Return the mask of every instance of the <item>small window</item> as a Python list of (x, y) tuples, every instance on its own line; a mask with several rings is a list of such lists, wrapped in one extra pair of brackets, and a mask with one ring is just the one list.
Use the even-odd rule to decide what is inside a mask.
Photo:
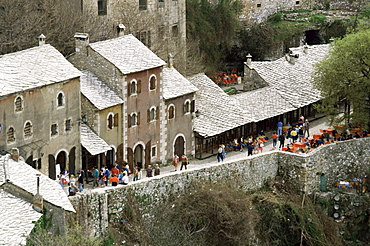
[(257, 8), (260, 8), (261, 6), (261, 4), (257, 4)]
[(186, 114), (190, 113), (190, 102), (188, 99), (184, 104), (184, 114)]
[(150, 113), (150, 121), (152, 121), (156, 119), (156, 109), (155, 108), (151, 108)]
[(15, 101), (15, 112), (19, 112), (23, 110), (23, 100), (21, 96), (18, 96)]
[(113, 122), (114, 127), (118, 127), (119, 125), (119, 114), (117, 113), (115, 114), (114, 115), (114, 124)]
[(131, 117), (131, 126), (133, 126), (137, 125), (137, 118), (136, 114), (132, 114)]
[(31, 121), (30, 123), (29, 121), (25, 124), (24, 129), (24, 136), (25, 138), (29, 138), (32, 137), (33, 133)]
[(178, 35), (178, 27), (179, 26), (176, 25), (172, 26), (172, 35), (173, 37), (177, 37)]
[(174, 113), (175, 110), (173, 105), (171, 105), (170, 107), (169, 105), (168, 113), (168, 117), (169, 119), (173, 119), (175, 115), (175, 111)]
[(65, 129), (66, 133), (67, 131), (71, 131), (72, 127), (71, 124), (71, 120), (69, 119), (65, 121)]
[(150, 79), (149, 86), (150, 84), (149, 88), (150, 86), (150, 90), (155, 90), (156, 88), (156, 77), (154, 76), (153, 75)]
[(147, 10), (147, 0), (139, 0), (139, 10)]
[(107, 0), (98, 0), (98, 15), (107, 15)]
[(296, 1), (296, 5), (299, 5), (300, 3), (300, 1)]
[(157, 151), (156, 146), (152, 146), (151, 151), (151, 157), (155, 157), (157, 154), (156, 153)]
[(51, 127), (51, 136), (56, 136), (58, 133), (58, 128), (57, 124), (52, 124)]
[(10, 127), (7, 132), (7, 143), (14, 143), (15, 141), (15, 129), (12, 127)]
[(57, 106), (60, 107), (64, 106), (64, 95), (61, 91), (59, 94), (58, 92), (57, 101)]
[(107, 120), (107, 125), (108, 129), (112, 129), (113, 127), (113, 114), (109, 114)]

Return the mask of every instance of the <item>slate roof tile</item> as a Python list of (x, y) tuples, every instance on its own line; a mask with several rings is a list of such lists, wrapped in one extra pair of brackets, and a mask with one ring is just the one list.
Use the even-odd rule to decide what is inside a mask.
[(187, 79), (181, 74), (173, 67), (172, 68), (164, 67), (163, 70), (163, 97), (165, 100), (177, 97), (198, 91), (198, 88), (195, 86)]
[(131, 34), (129, 34), (117, 38), (111, 39), (90, 44), (90, 47), (97, 52), (114, 65), (124, 74), (128, 74), (146, 70), (162, 66), (166, 64), (166, 63), (156, 55), (140, 41)]
[(20, 91), (32, 89), (46, 85), (68, 80), (79, 77), (82, 73), (65, 59), (61, 53), (49, 44), (45, 44), (36, 47), (0, 56), (0, 97), (18, 92)]
[(108, 108), (123, 103), (123, 100), (111, 89), (104, 83), (97, 78), (92, 72), (86, 71), (82, 71), (83, 73), (80, 78), (81, 86), (81, 92), (94, 106), (100, 110)]
[(111, 149), (111, 148), (106, 142), (90, 129), (87, 125), (82, 123), (81, 126), (81, 144), (89, 151), (91, 155), (96, 155), (107, 151)]

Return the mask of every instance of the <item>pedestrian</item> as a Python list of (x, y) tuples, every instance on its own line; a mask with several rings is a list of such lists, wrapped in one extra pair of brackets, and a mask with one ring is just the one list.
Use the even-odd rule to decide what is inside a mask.
[(179, 160), (179, 156), (175, 153), (173, 158), (172, 163), (175, 168), (175, 171), (177, 171), (177, 168)]
[(93, 174), (93, 187), (98, 187), (99, 185), (98, 180), (99, 182), (99, 171), (97, 167), (94, 167)]
[(260, 138), (257, 143), (258, 149), (258, 153), (262, 153), (264, 147), (264, 143)]
[(223, 161), (223, 150), (221, 145), (219, 145), (217, 156), (217, 158), (218, 162)]
[(109, 181), (112, 185), (113, 186), (117, 186), (119, 182), (119, 180), (117, 176), (116, 175), (112, 175), (112, 176), (109, 180)]
[(303, 127), (304, 127), (304, 131), (303, 135), (305, 138), (306, 134), (307, 132), (307, 139), (309, 136), (309, 132), (310, 124), (308, 120), (309, 119), (306, 119), (304, 124)]
[(248, 156), (253, 155), (253, 151), (255, 147), (252, 143), (248, 143), (248, 147), (247, 145), (248, 151)]
[(111, 170), (112, 177), (114, 175), (118, 176), (120, 172), (118, 168), (117, 169), (117, 164), (116, 166), (115, 164)]
[(134, 168), (134, 176), (133, 181), (135, 181), (139, 180), (140, 169), (137, 164)]
[(152, 165), (148, 165), (147, 169), (146, 170), (146, 177), (149, 177), (147, 178), (153, 177), (153, 170), (151, 166)]
[(79, 175), (77, 180), (78, 184), (79, 192), (82, 192), (83, 191), (84, 181), (84, 174), (83, 170), (81, 171), (79, 171), (78, 174)]
[(273, 144), (273, 148), (276, 148), (278, 135), (277, 134), (275, 131), (274, 134), (272, 136)]
[(128, 178), (128, 174), (127, 176), (125, 172), (123, 172), (123, 176), (122, 183), (124, 185), (128, 185), (129, 179)]
[(188, 161), (188, 159), (186, 155), (184, 153), (181, 158), (181, 163), (180, 172), (184, 166), (185, 170), (187, 169)]
[(159, 164), (155, 164), (154, 175), (155, 176), (156, 176), (160, 175), (160, 171)]
[(106, 178), (105, 179), (105, 185), (108, 186), (108, 181), (110, 176), (110, 172), (108, 168), (105, 166), (104, 169), (104, 174)]
[(283, 124), (280, 120), (277, 124), (277, 133), (279, 136), (283, 134)]
[(69, 192), (68, 196), (72, 196), (76, 195), (77, 191), (77, 189), (74, 184), (75, 183), (71, 183), (70, 181), (68, 191)]
[(226, 154), (225, 145), (223, 144), (221, 145), (222, 149), (222, 154), (224, 161), (226, 158)]
[(280, 143), (279, 148), (279, 149), (283, 147), (284, 147), (285, 137), (285, 136), (286, 135), (282, 134), (280, 135), (279, 135), (278, 139)]

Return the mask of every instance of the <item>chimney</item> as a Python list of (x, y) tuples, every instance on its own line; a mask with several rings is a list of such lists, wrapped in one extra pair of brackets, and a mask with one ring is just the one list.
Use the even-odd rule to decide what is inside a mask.
[(303, 51), (306, 55), (308, 52), (308, 47), (307, 42), (303, 47)]
[(78, 53), (86, 53), (87, 46), (89, 45), (89, 35), (86, 33), (77, 33), (74, 35), (75, 41), (75, 52)]
[(41, 46), (45, 44), (45, 41), (46, 37), (42, 34), (38, 37), (39, 41), (39, 46)]
[(248, 66), (252, 65), (252, 56), (249, 52), (247, 56), (246, 55), (247, 61), (247, 65), (250, 65)]
[(168, 55), (168, 67), (171, 68), (173, 67), (173, 59), (174, 61), (173, 56), (170, 52)]
[(43, 210), (43, 198), (40, 194), (39, 192), (40, 188), (40, 178), (41, 174), (37, 173), (39, 174), (36, 174), (37, 180), (37, 192), (33, 198), (33, 207), (36, 211), (41, 213)]
[(126, 28), (123, 24), (119, 24), (117, 27), (118, 36), (120, 36), (118, 37), (124, 36), (124, 32)]
[(299, 59), (299, 54), (289, 54), (289, 62), (293, 65), (295, 65), (295, 62), (298, 57)]

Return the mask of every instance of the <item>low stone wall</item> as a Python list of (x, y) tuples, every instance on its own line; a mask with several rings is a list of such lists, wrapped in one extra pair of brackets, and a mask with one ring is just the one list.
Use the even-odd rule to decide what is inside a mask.
[(77, 214), (69, 214), (69, 221), (78, 220), (80, 224), (93, 235), (100, 235), (107, 227), (110, 222), (120, 222), (128, 197), (134, 197), (139, 201), (144, 211), (166, 200), (171, 195), (189, 191), (192, 181), (213, 181), (224, 180), (245, 190), (252, 190), (261, 187), (265, 181), (278, 175), (297, 184), (298, 188), (309, 193), (319, 190), (319, 177), (323, 172), (327, 179), (327, 185), (331, 186), (341, 179), (351, 178), (364, 176), (370, 169), (370, 138), (363, 138), (322, 146), (309, 155), (301, 155), (276, 151), (245, 158), (231, 162), (227, 162), (201, 168), (195, 170), (169, 173), (146, 180), (139, 180), (127, 186), (109, 187), (102, 189), (95, 189), (90, 193), (69, 198), (76, 209)]

